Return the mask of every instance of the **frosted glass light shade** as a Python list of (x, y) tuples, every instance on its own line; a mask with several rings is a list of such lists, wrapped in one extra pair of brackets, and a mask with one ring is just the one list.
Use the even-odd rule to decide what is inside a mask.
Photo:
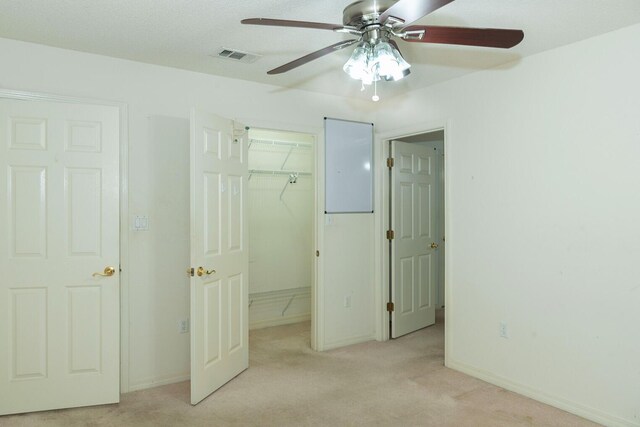
[(401, 80), (406, 74), (404, 73), (410, 66), (402, 57), (396, 49), (389, 43), (385, 41), (381, 41), (376, 44), (373, 51), (373, 67), (376, 72), (382, 79), (389, 80)]
[(366, 79), (370, 79), (369, 58), (371, 49), (366, 42), (360, 42), (354, 50), (350, 58), (343, 67), (343, 70), (352, 78), (365, 81)]
[(399, 80), (409, 74), (410, 64), (407, 63), (397, 49), (387, 41), (381, 40), (372, 44), (366, 41), (360, 42), (354, 50), (350, 58), (342, 68), (352, 79), (361, 80), (363, 84), (368, 85), (380, 80)]

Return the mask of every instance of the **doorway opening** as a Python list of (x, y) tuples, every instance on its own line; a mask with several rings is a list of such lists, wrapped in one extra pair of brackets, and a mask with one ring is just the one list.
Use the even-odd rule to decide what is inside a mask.
[(391, 160), (389, 170), (389, 240), (389, 302), (389, 338), (395, 338), (437, 323), (444, 322), (445, 250), (444, 144), (445, 136), (444, 128), (414, 135), (396, 138), (389, 140), (388, 153)]
[(248, 133), (248, 170), (249, 286), (249, 326), (251, 330), (274, 326), (306, 322), (310, 322), (312, 309), (312, 290), (315, 278), (314, 267), (315, 187), (315, 135), (277, 130), (251, 128)]

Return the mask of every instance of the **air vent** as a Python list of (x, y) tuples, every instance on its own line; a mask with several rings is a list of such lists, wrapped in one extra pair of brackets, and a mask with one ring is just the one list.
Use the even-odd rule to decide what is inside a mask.
[(240, 62), (245, 63), (252, 63), (259, 59), (260, 55), (250, 53), (226, 48), (221, 48), (211, 57), (222, 59), (226, 59)]

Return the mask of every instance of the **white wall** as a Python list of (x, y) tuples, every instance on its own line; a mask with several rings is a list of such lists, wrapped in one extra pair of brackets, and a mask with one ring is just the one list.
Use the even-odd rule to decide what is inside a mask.
[[(128, 105), (129, 167), (129, 201), (131, 214), (149, 214), (152, 228), (147, 232), (128, 232), (130, 259), (123, 260), (127, 300), (123, 306), (129, 327), (124, 329), (129, 335), (122, 344), (129, 347), (129, 358), (123, 361), (125, 390), (128, 381), (131, 390), (187, 378), (189, 357), (188, 336), (179, 334), (176, 320), (188, 316), (184, 245), (184, 223), (169, 228), (172, 218), (164, 216), (185, 196), (185, 187), (178, 183), (184, 179), (185, 152), (181, 140), (159, 148), (151, 137), (150, 118), (160, 116), (178, 120), (187, 120), (192, 106), (238, 120), (253, 127), (262, 127), (322, 134), (323, 117), (330, 116), (353, 120), (368, 120), (373, 113), (372, 103), (298, 91), (121, 60), (4, 39), (0, 39), (0, 88), (124, 102)], [(357, 330), (367, 320), (361, 312), (352, 311), (341, 331)], [(340, 239), (351, 241), (357, 250), (367, 250), (367, 243), (359, 240), (360, 230), (345, 229)], [(328, 315), (324, 339), (333, 343), (338, 318)], [(331, 288), (343, 286), (348, 277), (339, 277), (337, 281), (329, 283), (327, 291), (331, 295)], [(175, 176), (178, 181), (171, 183), (170, 176)], [(173, 131), (179, 132), (177, 123)]]
[[(320, 251), (318, 270), (318, 281), (327, 285), (318, 289), (317, 308), (320, 312), (330, 313), (331, 319), (324, 315), (324, 323), (317, 325), (312, 336), (312, 343), (316, 349), (323, 350), (344, 346), (377, 338), (376, 322), (382, 314), (378, 309), (382, 305), (376, 298), (376, 262), (375, 251), (382, 244), (376, 226), (380, 210), (379, 199), (374, 199), (374, 213), (326, 214), (325, 197), (325, 144), (322, 138), (318, 143), (318, 153), (316, 166), (319, 197), (316, 214), (318, 218), (318, 236)], [(381, 157), (374, 157), (373, 169), (374, 174), (382, 170)], [(352, 323), (356, 319), (357, 323)]]
[[(323, 214), (324, 224), (320, 226), (324, 230), (325, 248), (321, 253), (325, 267), (322, 272), (323, 282), (330, 285), (323, 288), (321, 310), (331, 314), (332, 319), (325, 318), (322, 335), (323, 350), (370, 340), (376, 338), (375, 319), (375, 284), (374, 277), (375, 265), (374, 250), (376, 238), (380, 235), (375, 232), (374, 214)], [(358, 319), (356, 324), (351, 324), (354, 319)]]
[[(481, 72), (387, 101), (386, 112), (378, 117), (378, 128), (398, 135), (427, 121), (448, 123), (446, 139), (447, 173), (447, 365), (609, 425), (640, 425), (640, 213), (640, 56), (638, 52), (640, 25), (631, 27), (524, 59), (501, 69)], [(510, 339), (499, 337), (499, 322), (507, 322)]]

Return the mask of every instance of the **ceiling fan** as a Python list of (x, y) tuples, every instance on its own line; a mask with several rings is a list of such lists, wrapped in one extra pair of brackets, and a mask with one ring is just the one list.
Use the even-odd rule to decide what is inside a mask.
[[(524, 34), (522, 30), (483, 28), (473, 28), (421, 25), (408, 25), (454, 0), (359, 0), (349, 5), (343, 10), (343, 25), (303, 21), (260, 18), (243, 19), (242, 24), (320, 29), (350, 34), (359, 38), (339, 42), (294, 60), (267, 72), (272, 75), (286, 72), (326, 55), (358, 43), (343, 69), (354, 79), (361, 80), (363, 87), (381, 80), (390, 81), (398, 80), (410, 74), (410, 66), (403, 57), (394, 38), (414, 43), (429, 43), (450, 44), (499, 48), (511, 48), (522, 41)], [(379, 99), (376, 94), (373, 98), (374, 102)]]

